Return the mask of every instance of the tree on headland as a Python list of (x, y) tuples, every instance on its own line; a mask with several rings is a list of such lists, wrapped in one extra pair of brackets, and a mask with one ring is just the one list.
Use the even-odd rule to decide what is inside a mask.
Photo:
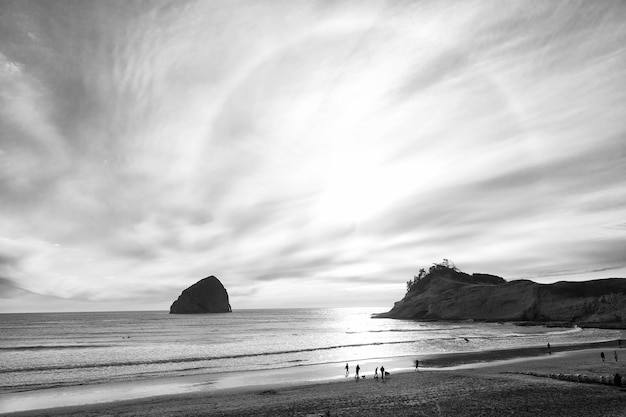
[(445, 270), (452, 270), (456, 272), (460, 272), (460, 271), (451, 260), (444, 258), (441, 263), (434, 263), (429, 269), (428, 274), (424, 268), (420, 268), (418, 275), (416, 275), (410, 280), (406, 282), (407, 289), (407, 293), (410, 292), (414, 285), (421, 281), (425, 277), (430, 274)]
[(429, 268), (429, 272), (431, 273), (437, 271), (437, 270), (450, 269), (457, 272), (461, 271), (456, 267), (454, 263), (448, 259), (444, 258), (442, 262), (440, 263), (435, 263)]
[(407, 287), (407, 292), (417, 283), (426, 275), (426, 272), (424, 268), (420, 268), (418, 275), (415, 275), (412, 280), (408, 280), (406, 283)]

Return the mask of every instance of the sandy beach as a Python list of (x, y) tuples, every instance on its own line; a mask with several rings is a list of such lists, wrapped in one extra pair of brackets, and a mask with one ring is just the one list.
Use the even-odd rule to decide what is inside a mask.
[[(549, 352), (543, 347), (466, 354), (440, 355), (422, 359), (420, 371), (395, 369), (386, 381), (373, 379), (368, 371), (365, 378), (358, 380), (343, 377), (314, 383), (258, 385), (225, 388), (220, 390), (173, 395), (164, 395), (134, 400), (30, 411), (10, 414), (24, 416), (313, 416), (321, 415), (342, 416), (494, 416), (506, 415), (527, 416), (626, 416), (626, 386), (559, 380), (555, 374), (583, 375), (605, 379), (617, 373), (626, 376), (626, 349), (619, 349), (616, 340), (592, 346), (555, 346)], [(605, 352), (606, 362), (601, 360), (601, 352)], [(614, 358), (613, 351), (618, 353), (618, 362)]]

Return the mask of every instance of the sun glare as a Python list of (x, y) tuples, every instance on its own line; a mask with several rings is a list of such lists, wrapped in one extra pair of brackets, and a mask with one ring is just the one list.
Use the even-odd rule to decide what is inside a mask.
[(316, 216), (323, 222), (329, 224), (357, 224), (364, 221), (383, 210), (388, 203), (395, 191), (393, 187), (389, 187), (385, 180), (384, 170), (381, 161), (376, 160), (374, 153), (358, 152), (352, 152), (348, 150), (343, 150), (334, 155), (328, 167), (324, 183), (324, 189), (320, 195), (316, 209)]

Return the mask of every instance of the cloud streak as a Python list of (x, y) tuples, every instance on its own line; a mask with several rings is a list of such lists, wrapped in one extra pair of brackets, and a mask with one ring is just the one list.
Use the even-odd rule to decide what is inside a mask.
[(140, 308), (165, 310), (182, 289), (210, 273), (218, 276), (230, 291), (235, 308), (344, 305), (389, 305), (402, 296), (404, 282), (419, 268), (447, 257), (468, 271), (547, 281), (626, 275), (624, 213), (626, 201), (625, 95), (621, 86), (626, 75), (626, 7), (616, 3), (553, 2), (541, 5), (489, 2), (392, 4), (385, 2), (208, 3), (203, 1), (126, 3), (21, 1), (0, 4), (0, 288), (6, 301), (2, 311)]

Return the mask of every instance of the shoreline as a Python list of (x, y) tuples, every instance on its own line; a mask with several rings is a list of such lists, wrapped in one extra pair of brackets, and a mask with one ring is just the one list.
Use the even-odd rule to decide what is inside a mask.
[(587, 328), (622, 330), (626, 330), (626, 322), (576, 322), (555, 320), (543, 321), (533, 321), (502, 319), (487, 319), (465, 318), (421, 318), (415, 319), (395, 316), (388, 311), (380, 313), (372, 313), (370, 317), (373, 319), (411, 320), (430, 323), (447, 322), (462, 323), (468, 321), (478, 323), (507, 323), (522, 327), (540, 326), (551, 327), (559, 327), (572, 328), (574, 327)]
[[(385, 358), (374, 358), (350, 362), (350, 379), (344, 376), (344, 363), (330, 363), (255, 371), (164, 378), (155, 380), (54, 388), (44, 390), (13, 393), (0, 395), (0, 414), (15, 413), (19, 415), (63, 415), (62, 410), (78, 409), (85, 410), (107, 410), (153, 402), (160, 402), (166, 397), (176, 402), (190, 397), (209, 398), (220, 397), (238, 394), (251, 395), (257, 392), (267, 392), (270, 396), (277, 392), (287, 390), (311, 389), (353, 381), (354, 368), (358, 362), (365, 378), (358, 381), (365, 383), (374, 382), (373, 376), (374, 368), (383, 365), (391, 375), (390, 380), (400, 379), (414, 372), (414, 359), (420, 359), (420, 374), (445, 374), (455, 372), (466, 372), (470, 369), (477, 372), (504, 367), (515, 368), (527, 362), (545, 363), (583, 352), (602, 350), (625, 352), (619, 347), (619, 339), (600, 342), (552, 346), (549, 353), (547, 347), (537, 346), (473, 352), (435, 353), (426, 355)], [(622, 353), (622, 360), (626, 361), (626, 353)], [(626, 340), (620, 343), (626, 349)]]

